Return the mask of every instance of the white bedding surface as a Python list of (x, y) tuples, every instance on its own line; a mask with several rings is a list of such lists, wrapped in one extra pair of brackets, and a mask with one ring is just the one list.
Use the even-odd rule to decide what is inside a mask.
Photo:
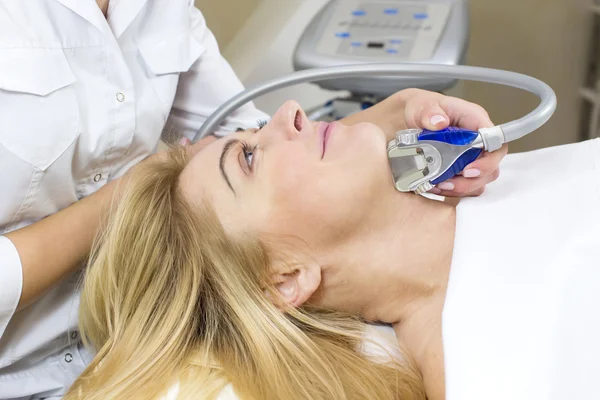
[(600, 399), (600, 314), (598, 310), (600, 303), (600, 139), (581, 143), (508, 156), (502, 165), (500, 179), (491, 185), (481, 198), (464, 200), (458, 207), (455, 247), (443, 318), (443, 332), (446, 373), (446, 400), (537, 400)]

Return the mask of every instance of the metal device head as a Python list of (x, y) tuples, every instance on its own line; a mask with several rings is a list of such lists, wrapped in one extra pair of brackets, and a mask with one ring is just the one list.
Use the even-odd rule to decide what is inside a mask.
[(388, 143), (387, 154), (394, 181), (394, 185), (397, 190), (403, 192), (414, 192), (420, 194), (431, 190), (436, 184), (448, 179), (460, 172), (467, 165), (478, 157), (483, 149), (483, 142), (479, 133), (458, 128), (447, 128), (437, 132), (418, 129), (410, 129), (397, 132), (395, 139)]

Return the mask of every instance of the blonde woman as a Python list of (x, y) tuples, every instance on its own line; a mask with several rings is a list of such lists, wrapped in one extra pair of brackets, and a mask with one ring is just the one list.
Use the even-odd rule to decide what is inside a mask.
[[(296, 103), (287, 102), (263, 129), (244, 131), (215, 142), (194, 156), (177, 149), (138, 168), (93, 258), (84, 283), (80, 320), (83, 335), (99, 353), (73, 387), (67, 398), (103, 399), (200, 398), (275, 399), (524, 399), (598, 398), (600, 316), (596, 313), (600, 278), (600, 193), (599, 140), (507, 157), (502, 176), (482, 197), (462, 200), (458, 207), (393, 190), (385, 152), (387, 135), (373, 124), (329, 125), (310, 123)], [(365, 353), (365, 320), (391, 323), (404, 351), (399, 359), (387, 356), (388, 347)], [(561, 182), (578, 189), (543, 195)]]
[[(386, 134), (376, 125), (311, 124), (295, 102), (287, 102), (261, 130), (244, 131), (215, 142), (190, 159), (183, 149), (139, 167), (93, 258), (83, 289), (80, 320), (82, 332), (99, 354), (74, 385), (68, 398), (102, 399), (159, 398), (170, 391), (170, 397), (210, 399), (227, 390), (241, 399), (496, 399), (530, 399), (599, 398), (600, 392), (593, 377), (598, 375), (600, 317), (586, 305), (598, 304), (600, 241), (600, 174), (597, 163), (600, 152), (599, 140), (506, 158), (505, 175), (483, 197), (463, 200), (458, 207), (394, 191), (386, 158)], [(405, 352), (398, 359), (362, 352), (365, 320), (391, 323)], [(579, 189), (539, 202), (539, 195), (554, 183), (568, 180)], [(547, 214), (569, 204), (568, 213)]]

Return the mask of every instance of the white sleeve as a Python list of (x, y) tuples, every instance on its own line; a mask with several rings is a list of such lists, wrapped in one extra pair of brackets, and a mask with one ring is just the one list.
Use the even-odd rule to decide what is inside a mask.
[(21, 295), (22, 287), (22, 267), (20, 257), (13, 243), (6, 237), (0, 235), (0, 337), (2, 336), (15, 311)]
[[(205, 120), (224, 102), (244, 89), (242, 84), (229, 64), (220, 53), (218, 45), (214, 36), (208, 28), (201, 12), (191, 3), (190, 13), (192, 34), (202, 45), (204, 52), (188, 70), (180, 75), (177, 90), (172, 109), (165, 128), (165, 132), (175, 132), (180, 133), (191, 139), (199, 129)], [(248, 103), (234, 112), (219, 128), (214, 134), (221, 136), (234, 131), (237, 127), (248, 128), (257, 128), (257, 121), (267, 119), (268, 115), (256, 109), (253, 103)]]

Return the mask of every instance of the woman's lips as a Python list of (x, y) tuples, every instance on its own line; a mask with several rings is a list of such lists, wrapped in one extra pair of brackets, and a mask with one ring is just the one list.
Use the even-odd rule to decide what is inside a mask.
[(332, 132), (334, 127), (334, 123), (331, 123), (321, 122), (319, 126), (319, 134), (321, 139), (322, 149), (322, 154), (321, 159), (323, 158), (326, 151), (327, 145), (327, 143)]

